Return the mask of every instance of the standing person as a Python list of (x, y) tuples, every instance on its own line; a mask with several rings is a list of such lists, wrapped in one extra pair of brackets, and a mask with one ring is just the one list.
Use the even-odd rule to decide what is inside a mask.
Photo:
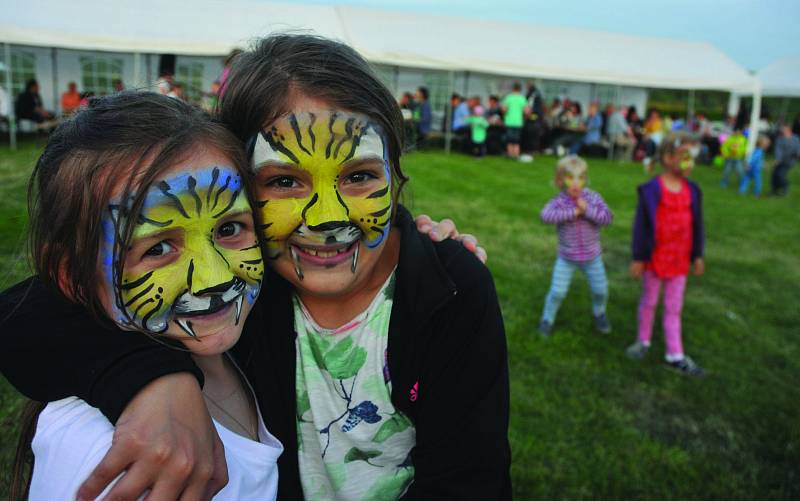
[(638, 202), (633, 229), (633, 260), (629, 271), (635, 279), (642, 279), (642, 292), (638, 312), (638, 336), (636, 342), (627, 349), (627, 355), (635, 360), (644, 358), (650, 347), (655, 313), (662, 284), (664, 288), (664, 301), (663, 326), (666, 345), (665, 359), (668, 366), (687, 375), (704, 375), (703, 369), (684, 353), (681, 328), (681, 314), (687, 277), (692, 264), (697, 276), (704, 274), (704, 235), (702, 209), (702, 193), (698, 185), (687, 179), (694, 165), (694, 158), (699, 150), (697, 139), (685, 132), (673, 132), (663, 137), (660, 149), (660, 159), (665, 172), (638, 187)]
[(747, 167), (740, 183), (739, 192), (743, 195), (748, 193), (750, 180), (754, 183), (753, 194), (757, 197), (761, 196), (762, 184), (762, 173), (765, 153), (769, 147), (770, 143), (770, 139), (766, 136), (759, 136), (757, 145), (750, 159)]
[(430, 133), (432, 125), (432, 116), (429, 98), (429, 92), (427, 88), (423, 86), (418, 88), (415, 95), (414, 120), (416, 126), (417, 140), (417, 149), (421, 149), (425, 146), (427, 137)]
[(543, 336), (550, 336), (558, 310), (569, 289), (572, 277), (576, 269), (581, 269), (588, 281), (592, 298), (592, 314), (596, 329), (602, 333), (611, 333), (611, 326), (606, 314), (608, 295), (608, 285), (599, 237), (600, 229), (612, 222), (613, 214), (599, 194), (585, 187), (588, 167), (585, 161), (577, 156), (572, 155), (562, 158), (558, 163), (555, 176), (555, 183), (562, 191), (549, 201), (541, 211), (541, 220), (546, 224), (555, 224), (558, 235), (558, 253), (538, 330)]
[(800, 139), (792, 133), (792, 129), (788, 126), (783, 126), (780, 134), (775, 143), (775, 163), (773, 167), (772, 178), (772, 194), (778, 196), (783, 196), (787, 194), (789, 185), (788, 173), (800, 155)]
[(73, 114), (79, 108), (81, 101), (81, 96), (77, 89), (77, 84), (74, 82), (68, 82), (68, 90), (61, 95), (61, 111), (63, 115), (68, 116)]
[(627, 110), (625, 106), (619, 106), (616, 110), (611, 112), (608, 119), (607, 130), (608, 139), (614, 149), (619, 148), (622, 153), (623, 160), (630, 160), (633, 148), (636, 142), (634, 134), (625, 117)]
[(744, 178), (744, 159), (747, 147), (747, 138), (742, 134), (742, 130), (737, 128), (732, 135), (729, 136), (721, 146), (721, 153), (725, 161), (721, 185), (723, 187), (727, 187), (729, 183), (729, 178), (732, 172), (735, 172), (737, 176), (737, 184), (740, 184)]
[(487, 131), (489, 127), (489, 123), (484, 114), (483, 106), (477, 105), (472, 109), (472, 115), (467, 119), (470, 125), (471, 131), (472, 154), (476, 157), (480, 158), (486, 155), (486, 147)]
[[(529, 113), (523, 129), (524, 140), (521, 145), (522, 150), (533, 154), (539, 151), (541, 146), (541, 142), (546, 130), (546, 119), (544, 107), (544, 101), (540, 91), (539, 91), (534, 83), (530, 83), (526, 94), (527, 106)], [(531, 154), (530, 160), (534, 160)]]
[[(243, 336), (235, 351), (243, 371), (253, 385), (266, 425), (286, 447), (279, 461), (279, 498), (296, 499), (318, 495), (323, 499), (408, 498), (510, 499), (507, 354), (500, 310), (488, 270), (460, 247), (420, 239), (408, 212), (396, 201), (405, 178), (400, 165), (401, 116), (397, 103), (362, 57), (342, 43), (307, 35), (273, 35), (239, 57), (220, 103), (221, 119), (249, 147), (261, 235), (272, 266), (264, 280), (269, 283), (270, 299), (257, 301), (251, 320), (260, 318), (255, 335)], [(69, 355), (73, 371), (87, 371), (77, 379), (100, 400), (99, 408), (119, 412), (134, 393), (121, 434), (189, 422), (203, 410), (195, 405), (176, 405), (175, 391), (198, 393), (197, 381), (180, 380), (164, 362), (165, 352), (174, 361), (175, 354), (154, 343), (145, 350), (148, 367), (128, 365), (143, 354), (140, 346), (121, 347), (117, 338), (107, 351)], [(86, 489), (102, 487), (106, 473), (113, 478), (126, 467), (140, 473), (124, 477), (133, 496), (174, 476), (152, 464), (118, 441)], [(91, 337), (97, 327), (82, 322), (77, 334)], [(3, 347), (4, 365), (19, 359)], [(31, 385), (18, 375), (26, 368), (17, 366), (14, 379)], [(338, 76), (321, 81), (320, 72)], [(76, 380), (61, 377), (67, 387)], [(45, 391), (57, 391), (51, 381)], [(34, 330), (28, 322), (25, 335)]]
[[(48, 311), (48, 321), (56, 331), (75, 314), (90, 317), (89, 311), (96, 311), (106, 323), (125, 329), (109, 336), (155, 336), (176, 349), (187, 350), (204, 377), (203, 401), (224, 444), (229, 481), (216, 500), (276, 499), (278, 477), (277, 460), (283, 448), (265, 427), (249, 385), (226, 353), (238, 340), (261, 286), (263, 266), (248, 198), (240, 195), (249, 166), (236, 138), (197, 109), (154, 93), (137, 92), (100, 98), (56, 129), (38, 162), (31, 178), (30, 206), (34, 264), (42, 283), (29, 278), (5, 294), (24, 298), (51, 286), (66, 299)], [(75, 396), (48, 403), (37, 417), (32, 445), (34, 459), (29, 500), (75, 499), (78, 488), (111, 447), (115, 426), (97, 409)], [(149, 494), (156, 499), (166, 494), (158, 485)], [(230, 181), (225, 187), (216, 182), (224, 177)]]
[(506, 130), (507, 157), (514, 159), (518, 159), (520, 155), (520, 144), (522, 128), (524, 124), (524, 117), (528, 112), (527, 105), (527, 101), (521, 93), (521, 83), (515, 82), (512, 87), (512, 92), (503, 99), (501, 106), (503, 113), (503, 119)]

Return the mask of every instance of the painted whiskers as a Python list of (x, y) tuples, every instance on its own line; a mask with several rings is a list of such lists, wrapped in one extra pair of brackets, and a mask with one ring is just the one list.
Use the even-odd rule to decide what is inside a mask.
[[(260, 290), (264, 267), (258, 242), (253, 241), (238, 249), (220, 244), (220, 240), (238, 233), (240, 226), (235, 217), (251, 211), (238, 174), (233, 168), (217, 166), (177, 175), (151, 187), (145, 197), (141, 212), (132, 220), (129, 213), (130, 198), (127, 203), (118, 202), (110, 206), (110, 215), (105, 222), (105, 237), (103, 263), (112, 294), (116, 319), (119, 324), (152, 333), (161, 333), (167, 330), (170, 321), (174, 321), (184, 332), (197, 339), (192, 318), (212, 314), (232, 306), (235, 310), (235, 321), (238, 326), (244, 299), (252, 304)], [(122, 249), (143, 239), (148, 245), (153, 244), (144, 255), (154, 260), (152, 265), (128, 270), (119, 262)], [(173, 260), (168, 259), (176, 240), (181, 248)], [(132, 232), (131, 242), (125, 242), (123, 238), (128, 231)]]

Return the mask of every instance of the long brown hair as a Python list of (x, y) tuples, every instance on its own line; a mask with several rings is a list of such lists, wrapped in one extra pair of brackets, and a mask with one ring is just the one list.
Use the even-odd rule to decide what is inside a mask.
[[(130, 200), (126, 210), (130, 216), (140, 213), (148, 189), (157, 177), (199, 147), (213, 149), (225, 155), (240, 173), (249, 198), (252, 203), (251, 179), (242, 145), (225, 127), (211, 119), (206, 113), (181, 101), (153, 93), (123, 92), (115, 95), (92, 100), (89, 106), (61, 124), (53, 133), (34, 169), (28, 187), (29, 245), (33, 266), (41, 281), (55, 292), (91, 311), (98, 321), (108, 321), (99, 296), (97, 284), (103, 279), (98, 268), (98, 258), (104, 222), (112, 195), (123, 182), (122, 200)], [(39, 414), (46, 404), (31, 402), (25, 407), (12, 477), (12, 500), (27, 498), (33, 464), (31, 444)], [(135, 217), (128, 217), (115, 248), (116, 281), (120, 281), (128, 242), (134, 229)]]
[[(121, 199), (130, 201), (125, 210), (131, 214), (138, 214), (142, 207), (147, 190), (157, 176), (199, 146), (217, 150), (225, 155), (241, 173), (246, 187), (251, 185), (241, 143), (220, 124), (215, 122), (204, 112), (181, 101), (152, 93), (124, 92), (91, 101), (87, 108), (60, 125), (52, 135), (32, 174), (28, 190), (28, 205), (30, 225), (29, 245), (34, 267), (43, 283), (70, 300), (88, 308), (99, 320), (105, 316), (95, 287), (100, 277), (97, 262), (103, 230), (103, 223), (112, 193), (123, 182), (124, 189)], [(135, 218), (126, 218), (131, 224), (125, 224), (115, 254), (115, 264), (121, 268)], [(119, 280), (122, 274), (119, 268), (115, 275)]]

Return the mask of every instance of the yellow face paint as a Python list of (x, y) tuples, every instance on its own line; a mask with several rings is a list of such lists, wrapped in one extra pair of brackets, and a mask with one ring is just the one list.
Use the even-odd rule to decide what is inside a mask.
[(681, 170), (686, 171), (692, 169), (694, 166), (694, 157), (696, 156), (691, 148), (683, 150), (679, 164)]
[(586, 183), (586, 176), (574, 176), (567, 174), (563, 178), (563, 182), (566, 189), (574, 188), (579, 189), (583, 189)]
[[(259, 134), (253, 141), (252, 164), (256, 172), (267, 164), (285, 166), (301, 171), (311, 179), (310, 189), (298, 197), (259, 200), (263, 233), (271, 259), (278, 256), (281, 247), (280, 243), (296, 233), (308, 240), (324, 243), (347, 243), (361, 239), (369, 249), (383, 244), (389, 231), (392, 212), (391, 172), (384, 138), (378, 126), (361, 114), (337, 111), (322, 110), (293, 112), (280, 119)], [(381, 162), (382, 168), (381, 186), (372, 192), (351, 196), (341, 190), (343, 170), (359, 161)], [(353, 261), (354, 270), (357, 259), (357, 253)]]
[[(264, 267), (257, 241), (249, 241), (235, 247), (219, 243), (235, 242), (241, 223), (227, 220), (238, 214), (250, 214), (251, 210), (236, 170), (226, 167), (214, 167), (177, 175), (153, 185), (146, 195), (142, 211), (137, 217), (131, 240), (125, 244), (134, 248), (141, 242), (147, 249), (141, 265), (132, 270), (122, 269), (121, 286), (115, 288), (116, 257), (121, 231), (128, 221), (123, 204), (111, 205), (111, 215), (106, 223), (106, 243), (103, 261), (114, 299), (116, 321), (122, 325), (154, 333), (164, 332), (173, 320), (188, 334), (194, 337), (191, 316), (211, 314), (232, 304), (236, 309), (236, 321), (238, 325), (243, 300), (253, 302), (259, 293)], [(162, 235), (168, 235), (180, 244), (173, 245), (169, 240), (159, 240)], [(175, 258), (169, 259), (169, 252), (174, 252)]]

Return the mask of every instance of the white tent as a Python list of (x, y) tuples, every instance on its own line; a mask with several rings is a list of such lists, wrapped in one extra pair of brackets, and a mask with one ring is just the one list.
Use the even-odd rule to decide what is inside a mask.
[(642, 37), (506, 22), (486, 21), (403, 12), (393, 12), (349, 6), (319, 6), (245, 0), (196, 0), (186, 3), (145, 0), (108, 2), (101, 0), (27, 0), (0, 0), (0, 43), (32, 46), (140, 53), (170, 53), (182, 55), (222, 55), (256, 37), (277, 31), (302, 30), (341, 40), (356, 48), (370, 61), (400, 67), (435, 69), (453, 72), (466, 71), (505, 76), (526, 77), (627, 86), (681, 89), (752, 89), (755, 81), (747, 72), (716, 48), (706, 43)]
[(761, 83), (763, 96), (788, 97), (800, 97), (800, 57), (794, 57), (779, 60), (769, 65), (757, 72), (757, 77)]

